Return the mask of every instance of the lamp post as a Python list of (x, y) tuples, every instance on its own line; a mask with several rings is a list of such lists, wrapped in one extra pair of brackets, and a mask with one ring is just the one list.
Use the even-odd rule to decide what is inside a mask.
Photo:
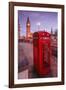
[(37, 24), (38, 28), (38, 32), (40, 29), (40, 25), (41, 25), (39, 21)]

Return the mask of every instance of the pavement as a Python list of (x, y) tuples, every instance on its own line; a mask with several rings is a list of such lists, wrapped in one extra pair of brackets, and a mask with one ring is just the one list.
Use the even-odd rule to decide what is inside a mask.
[[(18, 77), (19, 79), (28, 78), (39, 78), (39, 76), (36, 72), (34, 68), (33, 57), (33, 44), (31, 43), (26, 42), (22, 42), (18, 44)], [(57, 77), (57, 57), (56, 57), (52, 55), (51, 58), (51, 62), (50, 60), (51, 66), (50, 64), (51, 72), (51, 76), (53, 77)]]

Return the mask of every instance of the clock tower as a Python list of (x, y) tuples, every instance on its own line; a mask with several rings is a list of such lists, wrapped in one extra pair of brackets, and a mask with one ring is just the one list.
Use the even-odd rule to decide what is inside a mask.
[(30, 21), (28, 16), (26, 24), (26, 38), (28, 39), (30, 36)]

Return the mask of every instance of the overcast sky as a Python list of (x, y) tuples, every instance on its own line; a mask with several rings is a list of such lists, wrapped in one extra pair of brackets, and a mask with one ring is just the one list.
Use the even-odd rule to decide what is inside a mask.
[(45, 30), (49, 32), (50, 32), (52, 27), (53, 30), (58, 29), (58, 13), (56, 12), (49, 12), (35, 11), (25, 11), (19, 10), (18, 13), (19, 22), (20, 26), (21, 32), (22, 35), (26, 35), (26, 25), (27, 17), (29, 17), (31, 25), (31, 32), (39, 31), (38, 30), (38, 29), (42, 31), (43, 30)]

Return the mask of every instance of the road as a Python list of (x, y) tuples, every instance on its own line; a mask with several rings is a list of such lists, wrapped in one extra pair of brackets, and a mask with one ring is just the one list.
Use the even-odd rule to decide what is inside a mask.
[(26, 59), (27, 60), (28, 60), (29, 65), (33, 65), (33, 45), (30, 43), (20, 43), (19, 46), (19, 52), (18, 50), (19, 56), (18, 55), (19, 59), (19, 62), (21, 62)]
[[(34, 63), (33, 65), (33, 45), (34, 44), (30, 43), (25, 42), (27, 43), (22, 42), (24, 43), (19, 43), (18, 48), (18, 55), (19, 69), (18, 70), (20, 71), (20, 68), (22, 68), (22, 70), (25, 69), (25, 70), (30, 68), (33, 67)], [(50, 65), (51, 70), (52, 72), (52, 76), (55, 77), (57, 76), (57, 58), (53, 56), (51, 56)], [(20, 76), (21, 79), (21, 74), (19, 74), (23, 71), (20, 72), (19, 72), (18, 76)], [(31, 73), (32, 73), (31, 69), (30, 72)], [(28, 66), (29, 66), (29, 67), (28, 68)], [(34, 76), (34, 73), (33, 74)], [(24, 76), (24, 75), (23, 74), (23, 76)], [(23, 78), (23, 77), (22, 76), (22, 78)]]

